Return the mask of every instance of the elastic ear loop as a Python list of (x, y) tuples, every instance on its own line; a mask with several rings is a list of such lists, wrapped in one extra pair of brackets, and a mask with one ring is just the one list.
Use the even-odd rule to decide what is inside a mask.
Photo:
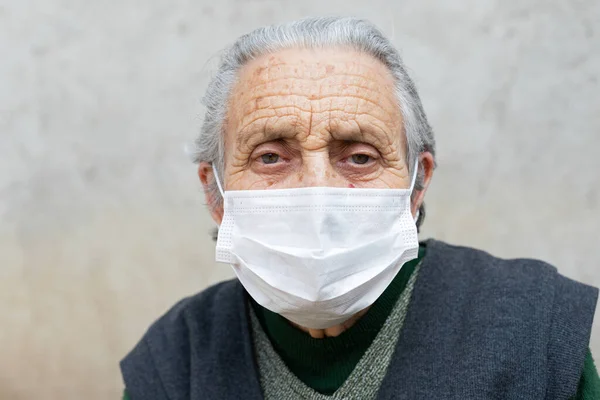
[(417, 174), (418, 170), (418, 157), (415, 161), (414, 168), (411, 181), (410, 189), (411, 195), (414, 188), (416, 181)]
[[(415, 161), (415, 163), (412, 177), (410, 189), (411, 196), (412, 196), (413, 190), (416, 183), (416, 179), (418, 170), (418, 157)], [(420, 215), (420, 209), (417, 209), (417, 210), (416, 214), (414, 218), (415, 224), (418, 220)]]
[(222, 197), (224, 197), (224, 192), (220, 182), (216, 167), (214, 163), (211, 163), (212, 168), (214, 176), (215, 176), (215, 180), (217, 184), (220, 194), (221, 192)]

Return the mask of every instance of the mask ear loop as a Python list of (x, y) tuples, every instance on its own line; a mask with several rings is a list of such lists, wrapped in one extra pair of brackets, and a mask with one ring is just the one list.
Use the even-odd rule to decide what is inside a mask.
[[(410, 189), (411, 196), (412, 196), (413, 190), (416, 183), (416, 179), (418, 170), (419, 163), (418, 165), (418, 157), (415, 161), (412, 177)], [(420, 209), (417, 209), (416, 214), (414, 218), (415, 223), (417, 222), (420, 216)]]
[(411, 194), (412, 194), (416, 181), (417, 174), (418, 170), (418, 157), (415, 161), (411, 182), (410, 189)]
[(214, 176), (215, 176), (215, 180), (217, 184), (220, 193), (224, 198), (224, 192), (220, 182), (216, 167), (214, 163), (211, 163), (212, 168)]

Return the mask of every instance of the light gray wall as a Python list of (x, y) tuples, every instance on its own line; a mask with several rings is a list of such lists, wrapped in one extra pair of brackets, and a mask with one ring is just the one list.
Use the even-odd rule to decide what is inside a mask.
[[(482, 248), (502, 257), (527, 256), (545, 259), (573, 278), (599, 286), (600, 144), (600, 3), (594, 0), (456, 1), (393, 0), (295, 1), (123, 1), (28, 0), (0, 2), (0, 399), (118, 399), (122, 385), (116, 364), (152, 321), (177, 300), (231, 274), (227, 266), (215, 266), (209, 232), (211, 225), (193, 167), (182, 154), (183, 143), (192, 139), (199, 126), (201, 111), (198, 101), (209, 78), (217, 51), (241, 34), (260, 25), (317, 14), (353, 14), (371, 19), (395, 40), (416, 80), (439, 142), (439, 166), (427, 199), (429, 211), (424, 235)], [(591, 345), (600, 358), (600, 333), (597, 328)]]

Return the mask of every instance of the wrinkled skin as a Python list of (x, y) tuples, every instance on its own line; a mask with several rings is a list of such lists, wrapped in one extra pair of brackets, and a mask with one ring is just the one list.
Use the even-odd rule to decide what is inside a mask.
[[(393, 91), (394, 82), (386, 67), (371, 56), (343, 49), (301, 50), (291, 49), (256, 58), (243, 67), (231, 95), (225, 128), (225, 169), (222, 173), (225, 190), (236, 190), (309, 187), (318, 186), (367, 188), (409, 188), (410, 182), (402, 117)], [(419, 156), (425, 172), (424, 189), (413, 196), (412, 211), (414, 216), (422, 202), (433, 172), (433, 156), (426, 152)], [(338, 335), (355, 323), (367, 310), (363, 310), (344, 323), (327, 329), (313, 329), (298, 327), (316, 338)], [(205, 188), (214, 180), (210, 163), (202, 162), (199, 166), (199, 177)], [(211, 207), (212, 218), (220, 225), (223, 214), (223, 208)], [(205, 190), (209, 206), (217, 203), (210, 192)]]

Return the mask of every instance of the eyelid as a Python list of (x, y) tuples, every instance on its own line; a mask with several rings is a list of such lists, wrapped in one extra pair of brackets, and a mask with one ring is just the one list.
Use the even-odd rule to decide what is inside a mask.
[(279, 151), (267, 149), (257, 152), (256, 158), (257, 157), (260, 157), (267, 154), (272, 154), (281, 155)]
[(379, 153), (376, 151), (362, 151), (358, 150), (360, 151), (354, 151), (350, 153), (348, 157), (350, 157), (356, 155), (366, 155), (373, 158), (379, 158)]
[(346, 158), (353, 156), (351, 155), (363, 154), (367, 155), (373, 158), (379, 158), (381, 155), (379, 151), (373, 146), (369, 144), (360, 142), (355, 143), (351, 144), (344, 150), (344, 153), (348, 154)]
[(278, 140), (276, 141), (265, 142), (258, 145), (254, 150), (251, 155), (251, 159), (256, 160), (264, 155), (272, 153), (277, 155), (280, 157), (285, 158), (289, 156), (289, 151), (286, 147), (284, 142)]

